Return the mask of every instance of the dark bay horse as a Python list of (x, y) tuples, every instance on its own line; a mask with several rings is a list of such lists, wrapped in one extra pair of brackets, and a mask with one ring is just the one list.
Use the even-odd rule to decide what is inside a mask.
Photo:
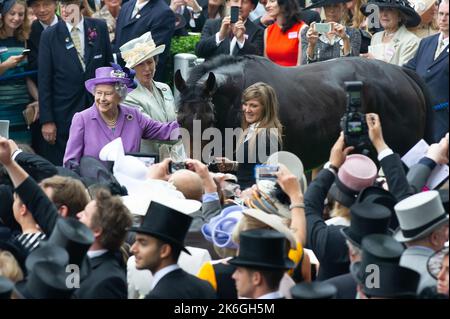
[(178, 120), (184, 128), (191, 129), (193, 119), (201, 120), (202, 129), (214, 126), (223, 131), (227, 127), (240, 127), (241, 99), (243, 90), (257, 82), (265, 82), (275, 89), (279, 102), (279, 115), (284, 128), (283, 149), (294, 153), (301, 158), (306, 169), (310, 169), (326, 161), (331, 147), (340, 132), (340, 119), (345, 111), (346, 103), (345, 81), (362, 81), (364, 85), (362, 94), (363, 104), (362, 113), (374, 112), (380, 115), (383, 131), (386, 141), (396, 152), (403, 154), (424, 136), (428, 99), (426, 90), (423, 83), (414, 72), (377, 60), (370, 60), (357, 57), (337, 59), (298, 67), (281, 67), (262, 57), (252, 56), (235, 57), (231, 56), (220, 56), (194, 68), (188, 80), (184, 81), (179, 71), (175, 76), (175, 84), (180, 93)]

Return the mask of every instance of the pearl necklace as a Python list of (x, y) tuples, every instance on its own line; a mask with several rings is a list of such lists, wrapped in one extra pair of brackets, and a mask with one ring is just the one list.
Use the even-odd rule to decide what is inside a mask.
[(112, 128), (116, 126), (118, 118), (118, 116), (116, 116), (115, 118), (116, 119), (110, 120), (105, 117), (103, 118), (108, 127), (112, 127)]

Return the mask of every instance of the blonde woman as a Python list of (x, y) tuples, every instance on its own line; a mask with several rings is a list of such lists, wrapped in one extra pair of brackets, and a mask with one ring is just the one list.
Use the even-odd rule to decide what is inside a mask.
[(344, 22), (345, 26), (351, 27), (357, 30), (361, 33), (361, 42), (360, 53), (368, 53), (368, 48), (370, 44), (372, 36), (368, 29), (367, 19), (360, 10), (360, 8), (362, 5), (367, 3), (367, 0), (353, 0), (346, 3), (347, 13), (344, 18)]
[[(240, 184), (242, 189), (249, 187), (254, 183), (254, 168), (256, 164), (264, 163), (271, 154), (280, 150), (282, 145), (282, 126), (278, 116), (278, 100), (275, 92), (273, 88), (267, 84), (259, 82), (250, 86), (243, 92), (242, 101), (242, 118), (241, 127), (243, 132), (238, 141), (236, 149), (236, 161), (233, 166), (232, 170), (237, 170), (236, 175)], [(225, 158), (218, 158), (221, 162), (218, 168), (223, 171), (227, 171), (228, 165), (233, 163)]]

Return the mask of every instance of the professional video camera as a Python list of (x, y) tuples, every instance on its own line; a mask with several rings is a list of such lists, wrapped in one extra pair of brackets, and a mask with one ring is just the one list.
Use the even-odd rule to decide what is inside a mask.
[(366, 121), (365, 114), (360, 111), (362, 107), (362, 98), (361, 93), (363, 85), (362, 81), (347, 81), (345, 84), (347, 95), (347, 101), (346, 110), (341, 120), (341, 128), (344, 133), (345, 143), (348, 146), (353, 146), (356, 152), (366, 155), (370, 152), (371, 144), (368, 134), (368, 127)]

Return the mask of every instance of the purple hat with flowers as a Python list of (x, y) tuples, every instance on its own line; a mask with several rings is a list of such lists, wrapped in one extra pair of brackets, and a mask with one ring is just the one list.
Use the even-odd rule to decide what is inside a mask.
[(112, 67), (103, 67), (97, 68), (95, 74), (95, 78), (90, 79), (85, 82), (85, 87), (92, 95), (97, 84), (109, 84), (122, 83), (126, 85), (128, 89), (128, 92), (132, 91), (136, 86), (134, 82), (134, 78), (135, 72), (127, 68), (122, 68), (116, 64), (112, 64)]

